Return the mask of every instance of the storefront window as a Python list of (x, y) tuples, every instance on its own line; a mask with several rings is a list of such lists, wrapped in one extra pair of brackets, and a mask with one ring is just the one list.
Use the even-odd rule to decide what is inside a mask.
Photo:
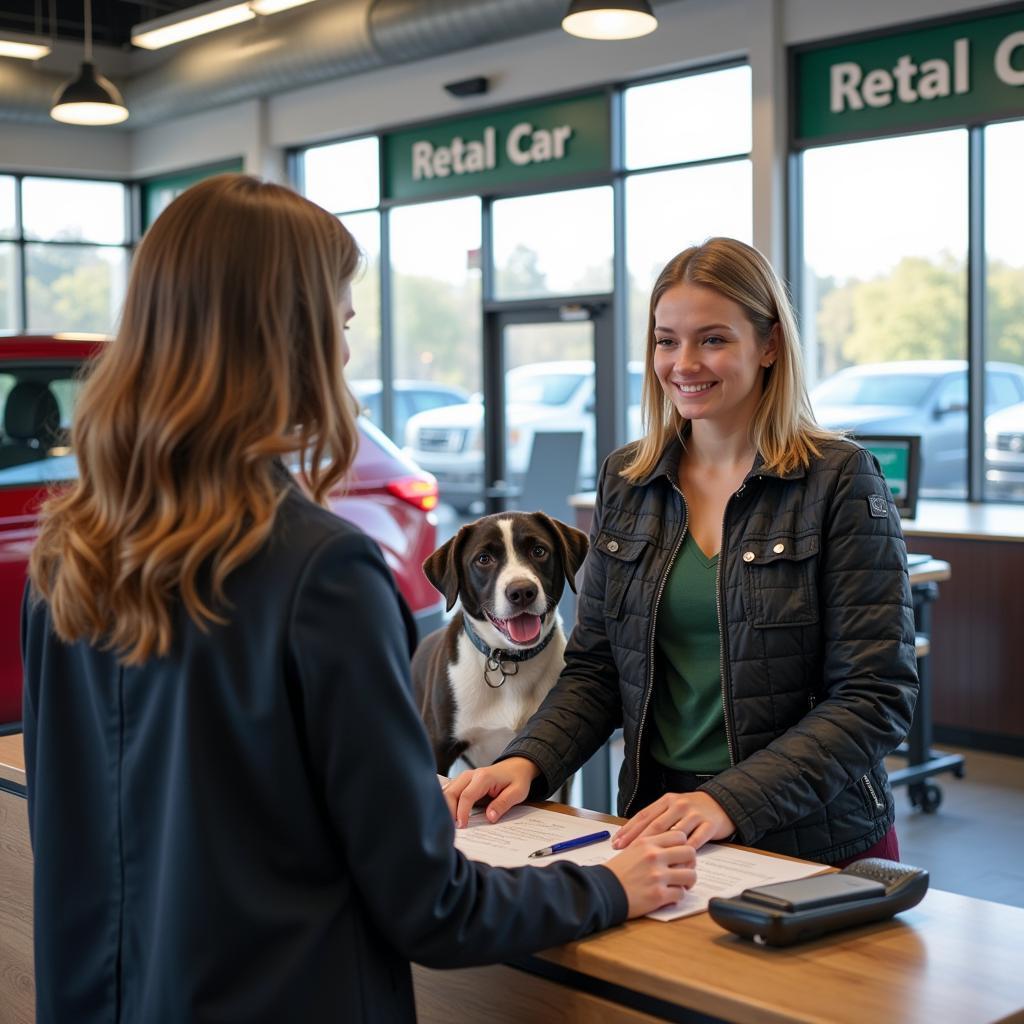
[(745, 65), (627, 88), (624, 93), (625, 157), (627, 170), (698, 161), (746, 153), (751, 150), (752, 124), (751, 69)]
[[(351, 355), (346, 374), (349, 381), (365, 380), (367, 389), (379, 395), (380, 378), (380, 215), (376, 210), (341, 215), (340, 220), (353, 236), (362, 253), (362, 262), (352, 283), (353, 306), (356, 315), (350, 322), (347, 334)], [(379, 413), (376, 422), (380, 424)]]
[(920, 434), (922, 441), (922, 496), (965, 497), (967, 482), (967, 300), (966, 260), (968, 231), (967, 132), (955, 130), (810, 149), (803, 155), (803, 235), (802, 322), (814, 411), (821, 424), (867, 434)]
[(77, 241), (104, 244), (124, 244), (127, 240), (125, 187), (117, 182), (83, 181), (54, 178), (28, 177), (22, 181), (22, 197), (24, 234), (27, 239), (45, 241)]
[(111, 332), (117, 319), (124, 295), (128, 258), (127, 250), (119, 247), (29, 244), (25, 248), (25, 263), (27, 302), (27, 327), (30, 332), (49, 333), (76, 331), (102, 334)]
[(611, 291), (613, 279), (613, 196), (611, 187), (599, 187), (498, 200), (493, 206), (495, 297), (502, 300), (533, 298), (561, 295), (602, 293)]
[(482, 327), (480, 254), (481, 238), (480, 199), (472, 197), (395, 208), (390, 214), (395, 418), (393, 434), (398, 443), (405, 442), (410, 417), (441, 407), (464, 404), (481, 386)]
[[(126, 186), (117, 182), (29, 176), (0, 176), (0, 239), (11, 239), (6, 243), (0, 240), (0, 331), (15, 332), (26, 330), (42, 333), (73, 332), (110, 333), (116, 324), (125, 290), (129, 258)], [(25, 309), (20, 308), (22, 287), (25, 295)], [(19, 221), (17, 197), (19, 188), (21, 216)]]
[(645, 352), (649, 296), (654, 282), (668, 260), (689, 246), (701, 243), (711, 236), (728, 236), (752, 243), (752, 173), (749, 159), (732, 162), (683, 168), (631, 176), (626, 181), (629, 351), (632, 359), (643, 360)]
[(1024, 215), (1024, 199), (1020, 187), (1020, 169), (1024, 156), (1024, 122), (1018, 121), (985, 128), (986, 358), (985, 433), (985, 496), (996, 500), (1024, 500), (1024, 238), (1020, 230)]
[(376, 207), (380, 201), (379, 180), (379, 144), (376, 136), (310, 148), (302, 153), (304, 188), (304, 195), (332, 213)]
[(15, 237), (17, 233), (16, 216), (16, 180), (10, 176), (0, 176), (0, 239)]

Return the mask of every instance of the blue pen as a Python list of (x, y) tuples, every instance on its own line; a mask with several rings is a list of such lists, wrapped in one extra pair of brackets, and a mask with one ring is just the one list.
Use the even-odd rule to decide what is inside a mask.
[(556, 843), (550, 846), (537, 850), (530, 854), (528, 858), (540, 858), (600, 842), (609, 838), (610, 832), (606, 830)]

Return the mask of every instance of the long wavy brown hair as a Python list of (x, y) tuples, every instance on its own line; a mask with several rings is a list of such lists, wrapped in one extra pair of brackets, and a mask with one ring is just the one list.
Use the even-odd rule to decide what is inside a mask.
[(116, 651), (123, 664), (138, 664), (171, 651), (174, 604), (179, 601), (201, 630), (226, 620), (225, 579), (264, 545), (289, 482), (279, 460), (296, 457), (308, 491), (318, 503), (347, 472), (358, 444), (354, 404), (343, 378), (344, 350), (339, 301), (360, 262), (353, 238), (335, 217), (286, 188), (232, 173), (208, 179), (177, 197), (148, 230), (136, 252), (117, 337), (100, 355), (82, 389), (74, 417), (72, 441), (79, 468), (77, 483), (47, 500), (29, 568), (35, 595), (48, 601), (56, 634), (67, 643), (82, 640)]
[(654, 285), (650, 299), (645, 354), (645, 373), (641, 407), (646, 435), (635, 444), (621, 476), (634, 482), (645, 478), (658, 463), (667, 444), (675, 437), (687, 438), (690, 422), (682, 418), (666, 395), (654, 369), (655, 340), (655, 310), (664, 293), (680, 283), (691, 283), (710, 288), (741, 306), (759, 338), (764, 342), (778, 325), (778, 344), (775, 364), (764, 370), (763, 391), (750, 426), (751, 438), (767, 470), (785, 473), (809, 464), (812, 457), (820, 455), (820, 444), (840, 436), (816, 424), (806, 388), (796, 319), (786, 289), (765, 257), (751, 246), (730, 237), (713, 237), (676, 255), (665, 265)]

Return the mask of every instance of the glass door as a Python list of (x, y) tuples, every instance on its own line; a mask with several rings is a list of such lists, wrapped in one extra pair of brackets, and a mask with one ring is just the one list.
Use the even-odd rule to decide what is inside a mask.
[[(600, 372), (595, 373), (595, 358), (600, 338), (611, 337), (611, 320), (607, 303), (540, 304), (489, 314), (485, 376), (491, 386), (486, 404), (488, 411), (485, 445), (488, 456), (486, 488), (488, 512), (516, 509), (543, 512), (572, 524), (575, 518), (567, 500), (571, 494), (593, 488), (599, 460), (610, 448), (605, 435), (611, 436), (597, 417)], [(604, 403), (609, 413), (613, 403)]]

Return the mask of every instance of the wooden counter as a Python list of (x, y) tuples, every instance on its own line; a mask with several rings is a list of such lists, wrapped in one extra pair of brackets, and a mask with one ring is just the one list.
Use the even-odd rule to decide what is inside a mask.
[(32, 857), (29, 839), (22, 735), (0, 736), (0, 1024), (30, 1024), (34, 1019), (34, 991), (32, 937)]
[[(641, 920), (527, 959), (518, 964), (450, 971), (414, 968), (419, 1024), (644, 1024), (660, 1021), (814, 1022), (837, 1024), (941, 1022), (972, 1024), (1024, 1019), (1024, 983), (1020, 950), (1024, 948), (1024, 910), (933, 890), (918, 907), (882, 925), (868, 926), (787, 950), (763, 949), (724, 933), (704, 914), (668, 923)], [(25, 796), (0, 788), (0, 1024), (31, 1024), (34, 1014), (31, 948), (31, 865)], [(0, 776), (6, 785), (25, 786), (21, 736), (0, 737)], [(564, 809), (589, 818), (617, 821), (609, 816)]]
[[(789, 949), (761, 948), (721, 930), (706, 913), (668, 923), (640, 920), (510, 965), (446, 971), (414, 967), (419, 1024), (548, 1024), (637, 1024), (641, 1022), (721, 1020), (749, 1024), (792, 1022), (916, 1024), (1024, 1021), (1024, 985), (1019, 951), (1024, 947), (1024, 910), (933, 890), (919, 906), (886, 923), (862, 927)], [(608, 821), (621, 820), (588, 812), (575, 812)]]

